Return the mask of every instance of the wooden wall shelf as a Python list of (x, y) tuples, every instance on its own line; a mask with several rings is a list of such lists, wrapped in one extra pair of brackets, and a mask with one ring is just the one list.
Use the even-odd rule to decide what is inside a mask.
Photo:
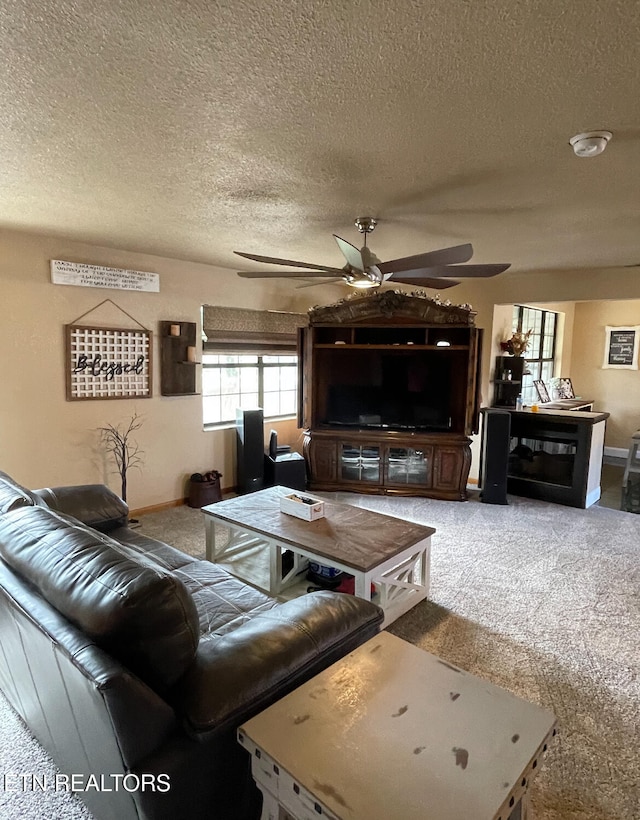
[[(200, 362), (188, 361), (188, 349), (196, 347), (196, 323), (173, 320), (173, 321), (160, 321), (161, 368), (161, 395), (166, 396), (181, 396), (198, 395), (196, 391), (196, 367)], [(176, 328), (180, 330), (178, 334), (172, 333)]]

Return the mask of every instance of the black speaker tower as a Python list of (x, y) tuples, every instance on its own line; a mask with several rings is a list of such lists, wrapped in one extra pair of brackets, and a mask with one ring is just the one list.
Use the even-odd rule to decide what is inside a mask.
[(509, 411), (494, 409), (482, 408), (481, 413), (483, 420), (480, 466), (480, 483), (481, 489), (480, 498), (482, 502), (494, 504), (508, 505), (507, 494), (507, 483), (510, 441), (510, 426), (511, 416)]
[(264, 429), (263, 412), (261, 408), (247, 410), (237, 409), (236, 416), (237, 487), (239, 493), (244, 494), (263, 489), (264, 485)]

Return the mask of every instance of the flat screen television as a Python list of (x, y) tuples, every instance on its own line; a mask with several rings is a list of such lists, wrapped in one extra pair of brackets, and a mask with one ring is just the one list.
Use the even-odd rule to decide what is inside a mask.
[(452, 359), (441, 356), (429, 359), (419, 356), (403, 356), (371, 351), (366, 360), (362, 358), (359, 368), (342, 374), (338, 366), (333, 371), (327, 393), (325, 424), (332, 427), (355, 427), (366, 429), (408, 430), (441, 432), (453, 429), (450, 405), (450, 382)]

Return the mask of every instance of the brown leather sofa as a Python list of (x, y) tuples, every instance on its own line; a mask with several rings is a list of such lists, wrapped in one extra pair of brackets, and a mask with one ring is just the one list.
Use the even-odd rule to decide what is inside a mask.
[(80, 795), (97, 818), (175, 820), (258, 818), (262, 799), (251, 778), (249, 757), (235, 739), (239, 724), (373, 636), (380, 628), (383, 613), (376, 606), (346, 594), (321, 591), (282, 604), (234, 578), (214, 564), (194, 558), (127, 526), (127, 506), (103, 485), (30, 491), (0, 472), (0, 688), (63, 773), (75, 775)]

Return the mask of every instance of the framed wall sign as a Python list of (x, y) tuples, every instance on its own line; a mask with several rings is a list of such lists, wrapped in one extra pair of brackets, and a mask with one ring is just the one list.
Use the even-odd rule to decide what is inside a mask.
[(109, 267), (57, 260), (50, 260), (51, 270), (51, 280), (53, 284), (140, 291), (159, 292), (159, 277), (158, 273), (118, 269)]
[(638, 344), (640, 336), (640, 326), (633, 326), (619, 327), (605, 326), (606, 338), (603, 364), (603, 368), (638, 369)]
[(147, 330), (91, 327), (71, 324), (65, 326), (66, 400), (150, 398), (152, 394), (152, 333)]

